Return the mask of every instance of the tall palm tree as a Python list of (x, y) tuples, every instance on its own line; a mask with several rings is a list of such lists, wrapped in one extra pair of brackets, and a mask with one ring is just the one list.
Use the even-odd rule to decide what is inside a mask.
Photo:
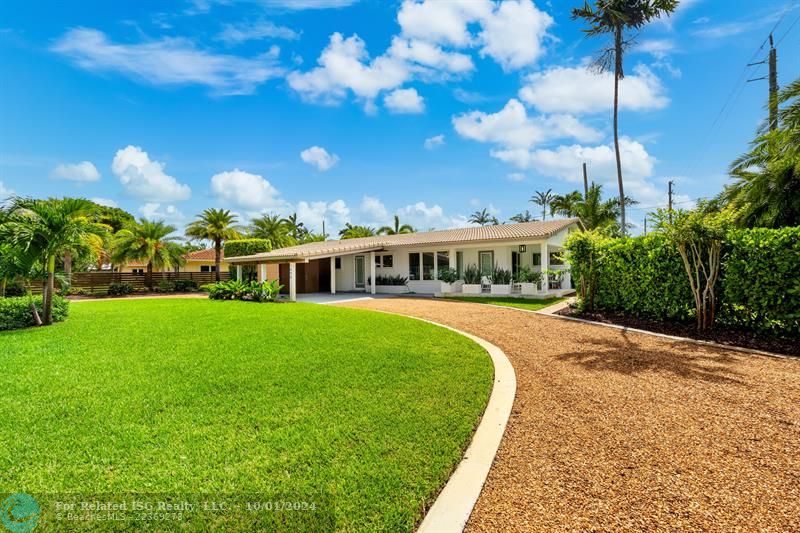
[(168, 225), (161, 221), (150, 221), (143, 218), (137, 223), (121, 230), (114, 237), (111, 260), (116, 264), (124, 264), (131, 261), (139, 261), (146, 262), (146, 282), (149, 289), (153, 290), (153, 267), (165, 270), (184, 264), (183, 250), (179, 242), (179, 237), (171, 235), (177, 230), (174, 226)]
[(499, 223), (496, 217), (491, 215), (486, 208), (485, 208), (480, 211), (476, 211), (470, 216), (468, 220), (469, 222), (483, 226), (492, 224), (496, 225)]
[(240, 229), (237, 225), (237, 217), (228, 210), (210, 208), (197, 215), (197, 219), (189, 224), (185, 231), (185, 236), (195, 239), (211, 241), (213, 244), (215, 252), (215, 281), (220, 282), (220, 273), (222, 246), (223, 241), (240, 238), (241, 234)]
[(344, 228), (339, 233), (341, 239), (348, 239), (366, 237), (374, 236), (376, 233), (374, 228), (360, 225), (353, 225), (349, 223), (346, 223)]
[[(602, 199), (602, 185), (592, 183), (589, 188), (586, 197), (578, 191), (574, 191), (565, 195), (557, 195), (553, 200), (553, 205), (556, 214), (580, 218), (584, 226), (588, 229), (600, 229), (612, 234), (619, 234), (618, 218), (620, 214), (620, 206), (618, 198)], [(625, 202), (628, 206), (636, 204), (635, 200), (627, 197)]]
[(393, 235), (400, 234), (414, 233), (415, 229), (411, 225), (407, 224), (400, 224), (399, 216), (395, 214), (393, 218), (394, 226), (382, 226), (377, 230), (377, 234)]
[(272, 249), (283, 248), (297, 244), (296, 239), (290, 234), (290, 230), (285, 220), (278, 215), (273, 213), (269, 213), (256, 218), (251, 221), (250, 232), (252, 237), (268, 240), (271, 244)]
[(93, 203), (81, 198), (45, 199), (13, 198), (10, 209), (11, 217), (2, 226), (7, 242), (40, 258), (47, 276), (43, 297), (43, 322), (46, 326), (52, 323), (52, 303), (54, 287), (56, 260), (64, 256), (65, 252), (73, 252), (85, 248), (89, 242), (99, 240), (107, 231), (109, 227), (91, 220), (95, 208)]
[(555, 195), (550, 202), (550, 212), (552, 217), (557, 214), (568, 217), (574, 217), (579, 216), (575, 210), (575, 205), (583, 199), (583, 195), (578, 191), (576, 190), (563, 195)]
[(526, 209), (523, 213), (519, 213), (509, 218), (512, 221), (518, 223), (531, 222), (536, 220), (534, 216)]
[(301, 241), (303, 237), (308, 231), (303, 222), (298, 221), (297, 213), (293, 213), (282, 220), (285, 224), (290, 235), (297, 241)]
[(572, 19), (582, 19), (588, 23), (588, 27), (583, 30), (588, 36), (594, 36), (611, 34), (613, 38), (613, 46), (603, 50), (592, 65), (599, 73), (613, 70), (614, 84), (613, 111), (613, 128), (619, 195), (621, 226), (624, 235), (626, 226), (625, 213), (625, 200), (619, 142), (618, 113), (619, 107), (619, 82), (624, 78), (623, 61), (624, 51), (634, 38), (626, 39), (626, 32), (633, 31), (637, 32), (647, 24), (655, 19), (671, 14), (677, 8), (678, 0), (595, 0), (595, 7), (586, 0), (583, 6), (572, 10)]
[(531, 197), (530, 202), (542, 207), (542, 221), (546, 220), (546, 216), (547, 208), (551, 201), (553, 200), (554, 196), (552, 193), (552, 189), (548, 189), (547, 191), (536, 191), (534, 195)]

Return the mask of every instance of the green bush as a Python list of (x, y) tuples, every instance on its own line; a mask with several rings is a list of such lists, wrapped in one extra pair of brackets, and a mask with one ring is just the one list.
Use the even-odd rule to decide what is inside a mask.
[[(376, 285), (393, 286), (402, 286), (407, 284), (409, 278), (399, 275), (394, 276), (376, 276)], [(368, 279), (368, 284), (370, 281)]]
[[(33, 326), (34, 322), (30, 307), (29, 300), (27, 297), (12, 297), (8, 298), (0, 298), (0, 330), (7, 330), (23, 328)], [(55, 295), (53, 301), (52, 317), (54, 322), (62, 321), (66, 319), (69, 309), (69, 302), (65, 299)], [(43, 314), (41, 295), (34, 298), (34, 303), (41, 317)]]
[[(660, 232), (645, 236), (621, 239), (588, 239), (571, 236), (566, 243), (572, 272), (576, 283), (591, 272), (596, 274), (595, 303), (597, 309), (623, 313), (632, 316), (664, 320), (688, 321), (694, 318), (695, 305), (684, 265), (676, 247)], [(721, 263), (722, 274), (717, 283), (718, 323), (784, 335), (800, 333), (800, 228), (766, 229), (758, 228), (729, 231), (724, 242)]]
[(225, 242), (224, 247), (224, 257), (229, 258), (239, 256), (247, 256), (271, 251), (272, 247), (270, 241), (265, 239), (243, 239), (239, 240), (230, 240)]
[(534, 271), (526, 265), (523, 265), (518, 268), (515, 281), (519, 283), (540, 283), (542, 279), (542, 273), (540, 272)]
[(176, 288), (174, 281), (165, 279), (159, 280), (158, 289), (159, 292), (175, 292)]
[(463, 277), (466, 284), (481, 284), (482, 280), (482, 276), (479, 267), (475, 264), (470, 264), (465, 267)]
[(448, 283), (454, 283), (460, 279), (457, 270), (453, 268), (449, 268), (445, 267), (438, 270), (438, 279), (443, 282)]
[(196, 291), (198, 288), (197, 281), (190, 279), (178, 279), (174, 281), (174, 292), (187, 292)]
[(721, 296), (720, 320), (735, 325), (776, 334), (800, 334), (800, 227), (772, 229), (759, 228), (729, 231), (722, 257), (722, 290), (718, 292)]
[(507, 285), (511, 283), (512, 279), (512, 271), (500, 268), (495, 265), (492, 271), (491, 278), (491, 283), (499, 285)]
[(248, 282), (244, 282), (237, 280), (229, 280), (201, 286), (201, 289), (208, 292), (210, 299), (221, 300), (243, 300), (261, 302), (272, 301), (276, 300), (283, 286), (279, 284), (278, 280), (268, 281), (260, 283), (256, 281)]
[(26, 294), (25, 289), (21, 284), (17, 283), (9, 283), (5, 290), (5, 297), (14, 297), (23, 296)]
[(132, 294), (134, 292), (134, 288), (132, 284), (128, 283), (110, 283), (106, 293), (110, 296), (119, 296)]

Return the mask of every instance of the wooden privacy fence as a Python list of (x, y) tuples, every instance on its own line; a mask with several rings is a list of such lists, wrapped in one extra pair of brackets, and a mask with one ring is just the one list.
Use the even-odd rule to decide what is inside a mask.
[[(111, 272), (104, 272), (83, 272), (73, 273), (71, 287), (75, 289), (81, 289), (88, 292), (102, 294), (106, 293), (110, 284), (115, 283), (128, 283), (138, 290), (147, 289), (146, 274)], [(160, 281), (193, 280), (199, 286), (217, 281), (214, 272), (153, 272), (152, 277), (153, 288), (158, 289)], [(220, 279), (224, 281), (229, 279), (229, 272), (223, 270), (220, 274)], [(42, 292), (42, 287), (35, 284), (31, 287), (34, 293)]]

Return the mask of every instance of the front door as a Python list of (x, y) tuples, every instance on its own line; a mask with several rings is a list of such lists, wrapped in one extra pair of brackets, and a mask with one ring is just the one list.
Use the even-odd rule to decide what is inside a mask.
[(479, 265), (482, 276), (491, 276), (493, 270), (494, 264), (494, 256), (493, 251), (479, 251)]
[(365, 288), (366, 281), (365, 278), (366, 274), (365, 263), (365, 256), (359, 255), (354, 257), (355, 265), (355, 288)]

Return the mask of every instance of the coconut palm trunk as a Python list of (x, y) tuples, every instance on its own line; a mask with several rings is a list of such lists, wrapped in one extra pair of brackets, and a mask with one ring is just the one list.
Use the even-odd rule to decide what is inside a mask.
[(43, 322), (46, 326), (52, 324), (52, 303), (54, 290), (55, 270), (55, 255), (50, 255), (47, 259), (47, 280), (45, 290), (43, 297), (43, 307), (44, 315)]
[(153, 265), (152, 261), (148, 261), (146, 269), (146, 283), (148, 290), (153, 291)]
[(72, 255), (71, 251), (66, 251), (63, 256), (64, 272), (65, 280), (66, 278), (67, 287), (70, 287), (72, 284)]
[(625, 197), (624, 192), (619, 141), (618, 117), (619, 103), (619, 83), (623, 70), (622, 56), (623, 52), (623, 28), (619, 24), (615, 29), (615, 55), (614, 90), (613, 113), (613, 127), (615, 151), (618, 182), (619, 192), (621, 225), (620, 230), (623, 237), (626, 233)]
[(25, 284), (26, 292), (35, 326), (42, 326), (42, 321), (35, 304), (33, 297), (31, 288), (30, 281), (26, 279)]

